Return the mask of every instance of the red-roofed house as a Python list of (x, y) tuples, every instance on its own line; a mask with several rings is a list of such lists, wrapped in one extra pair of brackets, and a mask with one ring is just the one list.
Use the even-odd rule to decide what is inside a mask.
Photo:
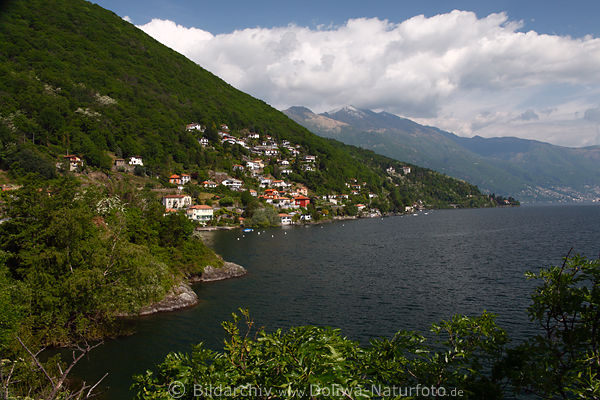
[(182, 184), (181, 176), (177, 175), (178, 174), (174, 174), (169, 177), (169, 183), (173, 184), (177, 184), (178, 185)]
[(309, 198), (305, 196), (295, 196), (294, 199), (295, 204), (301, 207), (306, 208), (310, 203), (310, 198)]
[(77, 170), (83, 166), (83, 160), (79, 157), (75, 155), (66, 155), (62, 158), (69, 162), (69, 171), (73, 171)]
[(273, 199), (273, 204), (280, 208), (286, 208), (290, 206), (291, 202), (289, 198), (281, 196), (274, 196)]

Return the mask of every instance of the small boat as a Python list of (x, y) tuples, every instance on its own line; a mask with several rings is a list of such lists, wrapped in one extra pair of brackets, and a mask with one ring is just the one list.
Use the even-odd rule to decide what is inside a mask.
[(244, 227), (243, 232), (251, 232), (254, 230), (251, 228), (245, 228)]

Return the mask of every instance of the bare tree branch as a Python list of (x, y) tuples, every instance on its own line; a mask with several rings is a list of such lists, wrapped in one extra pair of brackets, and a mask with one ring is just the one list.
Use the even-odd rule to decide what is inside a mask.
[(23, 342), (18, 335), (16, 338), (22, 346), (28, 353), (32, 358), (36, 364), (45, 375), (52, 385), (54, 387), (55, 384), (54, 381), (40, 362), (36, 355), (32, 353), (29, 349)]

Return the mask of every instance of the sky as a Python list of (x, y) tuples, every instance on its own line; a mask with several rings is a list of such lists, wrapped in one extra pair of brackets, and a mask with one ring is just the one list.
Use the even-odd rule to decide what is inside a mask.
[(307, 107), (316, 112), (324, 112), (346, 105), (388, 112), (465, 136), (514, 136), (574, 147), (600, 145), (600, 26), (597, 22), (600, 11), (600, 2), (595, 0), (445, 1), (375, 0), (371, 1), (305, 0), (206, 1), (202, 0), (94, 0), (97, 4), (114, 12), (166, 45), (181, 53), (234, 86), (280, 109), (296, 105)]

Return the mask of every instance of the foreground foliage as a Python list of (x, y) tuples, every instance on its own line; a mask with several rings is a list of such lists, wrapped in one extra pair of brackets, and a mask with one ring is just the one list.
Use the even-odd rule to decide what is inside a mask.
[(342, 337), (339, 330), (309, 326), (293, 328), (286, 332), (279, 330), (269, 334), (260, 329), (252, 340), (249, 335), (253, 324), (245, 310), (241, 310), (247, 330), (241, 333), (238, 327), (239, 317), (234, 313), (233, 321), (222, 324), (228, 334), (223, 354), (205, 349), (202, 344), (195, 347), (191, 354), (171, 353), (154, 373), (149, 371), (144, 375), (135, 377), (139, 399), (167, 399), (173, 382), (179, 382), (186, 392), (183, 398), (194, 399), (194, 391), (210, 390), (232, 394), (218, 397), (243, 397), (244, 392), (258, 390), (256, 398), (343, 398), (373, 398), (385, 393), (395, 392), (397, 397), (405, 397), (404, 391), (412, 387), (420, 393), (462, 393), (473, 398), (492, 398), (499, 388), (486, 377), (484, 365), (495, 361), (501, 354), (501, 350), (507, 339), (504, 331), (495, 325), (493, 315), (486, 313), (477, 318), (458, 316), (432, 328), (433, 339), (429, 340), (415, 332), (401, 331), (394, 338), (373, 340), (369, 348), (361, 348), (358, 343)]
[[(76, 345), (74, 359), (88, 352), (92, 346), (84, 343), (118, 333), (121, 329), (117, 316), (136, 313), (140, 308), (161, 299), (177, 283), (189, 275), (200, 274), (206, 265), (221, 266), (223, 260), (191, 235), (194, 225), (183, 215), (162, 216), (164, 211), (154, 194), (144, 191), (131, 190), (129, 186), (101, 188), (97, 186), (84, 187), (70, 177), (40, 184), (31, 183), (21, 189), (2, 193), (4, 220), (0, 225), (0, 387), (6, 395), (10, 383), (12, 397), (44, 393), (49, 397), (57, 386), (64, 387), (61, 377), (69, 367), (55, 359), (49, 360), (43, 370), (37, 355), (41, 347), (48, 345)], [(46, 390), (51, 379), (53, 389)]]
[[(391, 339), (374, 339), (368, 347), (343, 337), (337, 329), (306, 326), (268, 333), (261, 329), (252, 334), (253, 323), (246, 310), (241, 310), (241, 317), (234, 313), (232, 322), (224, 322), (223, 326), (228, 336), (223, 352), (208, 351), (201, 343), (190, 354), (172, 353), (156, 369), (135, 377), (134, 387), (138, 399), (201, 398), (336, 398), (360, 399), (375, 398), (429, 398), (446, 396), (453, 398), (487, 399), (502, 398), (510, 393), (526, 393), (535, 397), (563, 399), (576, 398), (599, 399), (600, 375), (598, 347), (600, 316), (599, 288), (600, 261), (575, 256), (566, 258), (563, 266), (544, 269), (537, 274), (528, 274), (528, 278), (541, 280), (541, 285), (535, 290), (529, 312), (531, 319), (540, 323), (541, 333), (524, 343), (510, 348), (507, 333), (497, 326), (493, 315), (485, 312), (479, 317), (456, 316), (433, 327), (427, 336), (415, 332), (400, 331)], [(245, 327), (240, 331), (239, 322)]]

